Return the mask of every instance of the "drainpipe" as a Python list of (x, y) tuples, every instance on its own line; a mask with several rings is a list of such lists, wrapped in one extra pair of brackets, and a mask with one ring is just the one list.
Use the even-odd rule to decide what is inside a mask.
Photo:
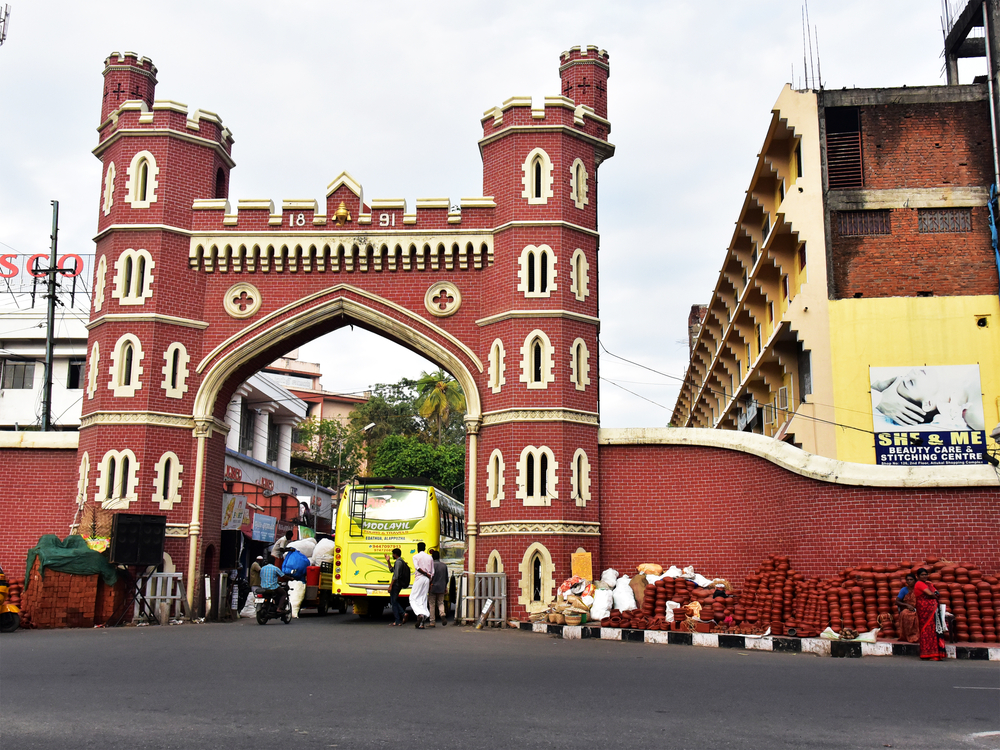
[(994, 167), (994, 185), (1000, 186), (1000, 158), (998, 158), (997, 126), (996, 121), (996, 105), (994, 95), (994, 71), (991, 52), (991, 30), (988, 9), (988, 1), (984, 0), (982, 7), (982, 11), (985, 34), (985, 48), (987, 60), (988, 74), (987, 78), (989, 95), (993, 161)]

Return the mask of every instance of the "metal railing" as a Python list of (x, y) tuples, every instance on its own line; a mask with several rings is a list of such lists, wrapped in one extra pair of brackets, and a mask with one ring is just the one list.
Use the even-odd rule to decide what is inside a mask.
[[(182, 614), (183, 600), (185, 596), (182, 573), (153, 573), (146, 579), (143, 594), (151, 609), (160, 624), (166, 624), (171, 619), (180, 618)], [(139, 601), (135, 601), (133, 609), (133, 620), (139, 619), (140, 611)]]
[(476, 622), (488, 599), (493, 600), (493, 607), (487, 619), (488, 625), (500, 625), (507, 621), (507, 610), (506, 573), (479, 573), (471, 574), (464, 572), (460, 578), (456, 617), (463, 622)]

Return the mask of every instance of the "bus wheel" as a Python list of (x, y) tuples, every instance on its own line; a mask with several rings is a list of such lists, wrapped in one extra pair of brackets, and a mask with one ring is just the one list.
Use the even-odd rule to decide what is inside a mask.
[(347, 603), (345, 598), (341, 597), (335, 597), (334, 606), (338, 613), (342, 615), (347, 613), (348, 607)]

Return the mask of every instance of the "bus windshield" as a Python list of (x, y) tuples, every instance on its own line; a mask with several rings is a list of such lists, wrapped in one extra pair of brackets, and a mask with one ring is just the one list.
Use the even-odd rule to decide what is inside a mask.
[[(365, 509), (365, 520), (380, 521), (411, 520), (423, 518), (426, 514), (427, 504), (427, 491), (423, 489), (410, 489), (376, 487), (367, 489), (367, 501)], [(360, 488), (353, 490), (353, 498), (359, 504), (351, 503), (351, 510), (359, 506), (365, 496), (365, 490)]]

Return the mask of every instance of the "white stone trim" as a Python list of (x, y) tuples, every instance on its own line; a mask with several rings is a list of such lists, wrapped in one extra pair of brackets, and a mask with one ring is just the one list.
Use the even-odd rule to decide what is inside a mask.
[[(521, 500), (524, 506), (550, 506), (553, 499), (558, 499), (558, 492), (556, 488), (558, 480), (557, 470), (558, 466), (553, 451), (547, 446), (538, 447), (528, 445), (522, 451), (518, 461), (517, 486), (516, 497)], [(546, 494), (537, 494), (541, 487), (541, 459), (543, 455), (547, 458), (546, 483)], [(529, 456), (534, 457), (534, 486), (528, 488), (527, 465)]]
[[(125, 201), (134, 209), (145, 209), (158, 200), (157, 194), (159, 167), (157, 167), (155, 157), (148, 151), (143, 150), (135, 154), (127, 171), (126, 192)], [(139, 168), (144, 159), (147, 164), (146, 188), (144, 196), (138, 196), (139, 184)]]
[[(172, 452), (168, 451), (163, 454), (155, 466), (154, 492), (150, 499), (158, 505), (160, 510), (170, 511), (177, 503), (181, 502), (180, 489), (182, 485), (181, 475), (183, 468), (177, 456)], [(165, 472), (167, 460), (171, 461), (169, 475)]]
[(505, 377), (505, 361), (506, 353), (502, 340), (497, 337), (492, 344), (488, 360), (488, 382), (492, 393), (499, 393), (506, 382)]
[(620, 429), (600, 429), (598, 435), (599, 445), (679, 445), (713, 447), (742, 452), (758, 456), (793, 473), (820, 481), (853, 486), (908, 487), (930, 488), (939, 487), (1000, 486), (1000, 479), (993, 468), (987, 465), (924, 467), (902, 467), (861, 464), (839, 461), (805, 452), (786, 443), (759, 434), (707, 428), (624, 428)]
[[(521, 574), (519, 585), (518, 603), (526, 608), (527, 612), (537, 612), (546, 609), (555, 595), (554, 566), (551, 555), (545, 546), (539, 542), (534, 542), (526, 550), (519, 566), (519, 570)], [(536, 554), (540, 559), (541, 584), (540, 601), (531, 601), (532, 589), (532, 561)]]
[(589, 262), (587, 259), (586, 254), (582, 249), (578, 248), (574, 250), (571, 260), (570, 270), (571, 282), (571, 290), (578, 301), (585, 301), (589, 294)]
[(109, 163), (106, 173), (104, 184), (103, 207), (103, 213), (105, 216), (109, 215), (114, 204), (113, 195), (115, 186), (116, 168), (113, 161)]
[[(529, 152), (522, 166), (523, 173), (522, 182), (523, 186), (522, 197), (526, 199), (529, 205), (543, 205), (547, 203), (548, 199), (553, 197), (553, 164), (546, 151), (540, 148), (535, 148)], [(536, 156), (540, 163), (541, 183), (536, 192), (535, 188), (534, 167)], [(539, 196), (534, 196), (537, 191)]]
[(501, 501), (505, 499), (505, 465), (502, 453), (499, 449), (495, 449), (490, 455), (487, 467), (487, 480), (486, 484), (487, 498), (491, 507), (500, 507)]
[[(94, 502), (101, 502), (103, 509), (126, 509), (138, 499), (137, 491), (139, 463), (134, 454), (129, 448), (121, 451), (113, 450), (108, 451), (101, 460), (100, 469), (100, 475), (97, 480), (97, 491), (94, 496)], [(129, 463), (127, 477), (124, 473), (123, 459), (127, 458)], [(115, 460), (115, 466), (114, 477), (110, 476), (110, 461)], [(111, 492), (108, 494), (108, 483), (111, 479)]]
[[(556, 268), (557, 260), (554, 252), (550, 246), (543, 244), (538, 246), (532, 245), (525, 246), (520, 255), (518, 274), (519, 278), (518, 291), (522, 292), (526, 298), (547, 298), (551, 296), (551, 292), (558, 288), (556, 281), (557, 272)], [(541, 290), (542, 275), (543, 269), (545, 273), (545, 288)], [(530, 278), (533, 273), (533, 288), (529, 287)]]
[(98, 386), (99, 365), (100, 359), (99, 343), (95, 341), (91, 349), (88, 365), (87, 382), (87, 396), (88, 400), (93, 399)]
[(98, 262), (96, 274), (93, 301), (93, 308), (94, 312), (100, 312), (104, 304), (105, 296), (107, 269), (107, 264), (106, 255), (102, 254)]
[[(191, 356), (187, 354), (185, 346), (180, 342), (173, 342), (167, 349), (164, 354), (165, 363), (162, 372), (164, 379), (161, 384), (168, 398), (181, 399), (188, 392), (187, 378), (190, 373), (187, 367)], [(178, 352), (176, 387), (171, 386), (174, 352)]]
[(89, 484), (90, 464), (89, 453), (85, 451), (82, 456), (79, 467), (77, 495), (77, 503), (80, 507), (86, 502), (87, 490)]
[(578, 507), (586, 507), (587, 501), (591, 499), (591, 476), (589, 460), (586, 451), (582, 448), (578, 448), (574, 454), (573, 459), (571, 477), (571, 493)]
[(589, 359), (590, 353), (585, 341), (579, 337), (574, 340), (571, 346), (570, 355), (571, 367), (570, 380), (578, 391), (583, 391), (591, 382), (589, 375)]
[[(141, 363), (144, 356), (140, 340), (134, 334), (123, 334), (116, 343), (112, 355), (112, 361), (109, 371), (110, 379), (108, 387), (116, 397), (124, 397), (129, 398), (134, 396), (136, 392), (142, 388), (141, 377), (143, 370)], [(133, 354), (131, 378), (128, 383), (123, 382), (124, 374), (124, 363), (123, 359), (124, 349), (127, 344), (131, 344), (133, 348)]]
[[(144, 249), (128, 248), (121, 253), (115, 263), (114, 287), (112, 291), (112, 297), (118, 300), (120, 305), (143, 305), (146, 299), (152, 296), (151, 285), (153, 281), (153, 271), (155, 267), (155, 262), (149, 252)], [(139, 274), (140, 266), (143, 271)]]
[(589, 204), (588, 189), (589, 175), (583, 162), (580, 158), (576, 158), (570, 168), (570, 174), (571, 194), (574, 204), (577, 209), (584, 209)]
[[(534, 329), (526, 338), (521, 348), (522, 359), (520, 381), (526, 384), (527, 389), (546, 389), (549, 383), (554, 382), (554, 358), (551, 343), (546, 334), (539, 329)], [(541, 380), (533, 380), (532, 355), (533, 344), (537, 341), (541, 344)]]

